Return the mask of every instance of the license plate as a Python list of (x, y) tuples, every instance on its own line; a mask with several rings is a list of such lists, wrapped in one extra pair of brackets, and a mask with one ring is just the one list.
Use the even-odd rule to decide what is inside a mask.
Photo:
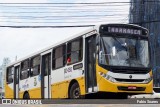
[(134, 89), (134, 90), (138, 88), (135, 86), (128, 86), (128, 89)]

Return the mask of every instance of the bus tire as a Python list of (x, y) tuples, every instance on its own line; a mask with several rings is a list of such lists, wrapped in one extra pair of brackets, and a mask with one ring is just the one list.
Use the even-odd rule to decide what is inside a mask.
[(24, 95), (24, 99), (30, 99), (29, 93), (27, 91)]
[(78, 83), (76, 82), (73, 84), (72, 85), (69, 92), (69, 98), (73, 99), (77, 99), (81, 98), (80, 92), (80, 88)]

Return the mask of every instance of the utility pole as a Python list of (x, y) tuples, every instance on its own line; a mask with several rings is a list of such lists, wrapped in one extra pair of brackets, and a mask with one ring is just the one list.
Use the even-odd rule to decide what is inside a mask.
[(15, 61), (17, 61), (17, 55), (15, 58)]

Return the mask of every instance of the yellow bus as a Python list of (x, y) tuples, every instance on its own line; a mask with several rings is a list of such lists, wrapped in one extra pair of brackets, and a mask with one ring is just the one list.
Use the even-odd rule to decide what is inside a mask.
[(87, 29), (87, 30), (56, 44), (38, 52), (28, 56), (13, 63), (8, 66), (6, 70), (5, 94), (5, 98), (19, 98), (23, 99), (40, 98), (82, 98), (87, 95), (97, 94), (102, 93), (111, 93), (123, 96), (134, 94), (147, 93), (152, 93), (153, 89), (153, 83), (151, 67), (150, 60), (150, 52), (148, 34), (148, 30), (142, 27), (136, 25), (130, 24), (100, 24)]

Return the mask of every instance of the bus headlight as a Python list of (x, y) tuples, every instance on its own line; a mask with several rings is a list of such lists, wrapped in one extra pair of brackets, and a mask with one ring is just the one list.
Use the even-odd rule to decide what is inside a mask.
[(107, 73), (100, 72), (99, 74), (106, 79), (112, 82), (116, 82), (116, 80), (112, 77), (111, 76), (106, 74)]
[(150, 77), (146, 79), (145, 78), (144, 83), (149, 83), (152, 79), (152, 77)]

